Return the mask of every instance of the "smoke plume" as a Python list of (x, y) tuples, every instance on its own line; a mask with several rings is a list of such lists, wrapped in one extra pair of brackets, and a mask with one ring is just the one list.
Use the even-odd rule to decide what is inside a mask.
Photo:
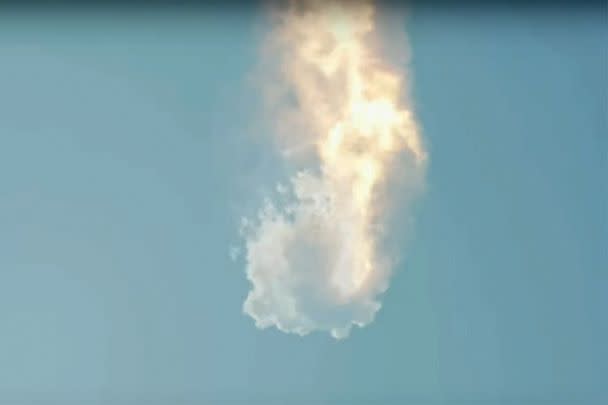
[[(244, 219), (241, 232), (245, 243), (246, 274), (253, 286), (244, 303), (244, 312), (253, 318), (259, 328), (274, 326), (282, 331), (304, 335), (316, 330), (327, 331), (335, 338), (347, 338), (353, 325), (364, 326), (370, 323), (381, 306), (379, 297), (387, 289), (394, 261), (382, 246), (392, 205), (390, 196), (397, 179), (402, 193), (409, 195), (415, 194), (424, 171), (426, 155), (412, 112), (404, 101), (404, 77), (381, 59), (377, 25), (378, 17), (372, 1), (345, 1), (309, 0), (290, 2), (288, 6), (274, 10), (275, 25), (267, 45), (278, 69), (267, 85), (281, 105), (276, 113), (278, 142), (285, 158), (303, 167), (294, 174), (287, 185), (279, 185), (273, 199), (267, 200), (255, 219)], [(401, 204), (399, 210), (409, 208)]]

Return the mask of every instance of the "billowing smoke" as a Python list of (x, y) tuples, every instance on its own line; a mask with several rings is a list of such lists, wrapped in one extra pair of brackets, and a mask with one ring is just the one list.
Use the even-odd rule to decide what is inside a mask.
[[(279, 108), (276, 118), (284, 157), (307, 167), (298, 170), (287, 185), (279, 185), (273, 199), (266, 202), (256, 218), (243, 220), (242, 234), (245, 241), (246, 272), (252, 287), (244, 303), (244, 312), (253, 318), (259, 328), (275, 326), (282, 331), (304, 335), (316, 330), (329, 331), (336, 339), (348, 336), (353, 325), (364, 326), (370, 323), (381, 306), (378, 298), (387, 288), (394, 262), (383, 247), (389, 211), (395, 208), (390, 196), (397, 178), (403, 194), (414, 195), (424, 171), (426, 155), (411, 111), (404, 101), (404, 78), (382, 60), (376, 26), (378, 19), (372, 1), (292, 1), (287, 7), (275, 10), (275, 27), (269, 38), (272, 59), (278, 64), (277, 75), (267, 84), (284, 95), (284, 108)], [(399, 205), (398, 210), (409, 209), (407, 203)]]

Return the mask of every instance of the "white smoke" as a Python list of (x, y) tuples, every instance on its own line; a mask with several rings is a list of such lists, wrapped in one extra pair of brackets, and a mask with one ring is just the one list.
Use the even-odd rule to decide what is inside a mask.
[(258, 327), (263, 328), (274, 325), (280, 330), (304, 335), (314, 330), (329, 330), (334, 337), (341, 338), (348, 336), (352, 324), (362, 326), (372, 321), (381, 304), (373, 298), (387, 286), (373, 283), (375, 291), (360, 291), (357, 297), (345, 301), (341, 300), (332, 278), (350, 272), (356, 256), (350, 239), (353, 235), (348, 211), (334, 204), (335, 198), (322, 179), (309, 173), (299, 172), (292, 180), (293, 195), (290, 202), (279, 208), (268, 201), (260, 213), (257, 223), (245, 224), (247, 275), (253, 286), (244, 304), (244, 311), (254, 318)]
[[(316, 330), (329, 332), (337, 339), (348, 337), (353, 325), (362, 327), (372, 322), (381, 305), (378, 297), (386, 290), (394, 263), (381, 245), (386, 235), (385, 224), (389, 216), (390, 196), (397, 179), (404, 195), (409, 198), (417, 193), (424, 170), (424, 153), (408, 110), (399, 110), (391, 104), (388, 117), (396, 122), (376, 124), (374, 111), (361, 110), (366, 122), (344, 113), (342, 94), (351, 94), (352, 83), (334, 74), (326, 79), (328, 85), (311, 85), (309, 70), (298, 58), (299, 53), (286, 49), (284, 55), (292, 55), (286, 65), (298, 74), (282, 78), (289, 91), (294, 93), (300, 104), (295, 112), (291, 109), (280, 120), (284, 123), (314, 121), (308, 130), (321, 131), (311, 136), (297, 136), (298, 130), (287, 136), (286, 157), (304, 147), (304, 152), (313, 155), (308, 161), (312, 168), (298, 171), (287, 186), (279, 185), (273, 200), (267, 200), (255, 219), (243, 219), (241, 233), (245, 241), (244, 252), (247, 276), (252, 285), (243, 307), (245, 313), (253, 318), (260, 329), (274, 326), (284, 332), (305, 335)], [(386, 89), (390, 100), (394, 77), (365, 60), (356, 62), (363, 80), (367, 74), (384, 81), (371, 83), (370, 90)], [(295, 40), (283, 42), (282, 46), (299, 46), (298, 35), (309, 41), (318, 39), (314, 30), (319, 29), (319, 22), (309, 17), (303, 18), (291, 16), (298, 25)], [(354, 37), (369, 30), (369, 9), (362, 7), (339, 21), (352, 19)], [(335, 146), (335, 141), (327, 136), (338, 128), (351, 128), (347, 135), (351, 137)], [(337, 113), (320, 115), (312, 100), (328, 101)], [(390, 133), (389, 146), (384, 146), (386, 132)], [(282, 26), (278, 32), (287, 33), (291, 27)], [(356, 99), (361, 109), (369, 105)], [(315, 9), (320, 18), (325, 8)], [(322, 144), (317, 150), (308, 146)], [(383, 124), (391, 130), (382, 132)], [(324, 3), (312, 2), (316, 7)]]

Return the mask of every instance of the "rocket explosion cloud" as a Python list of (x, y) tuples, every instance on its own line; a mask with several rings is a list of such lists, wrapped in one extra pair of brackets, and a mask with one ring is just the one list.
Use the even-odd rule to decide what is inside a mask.
[[(301, 125), (289, 126), (289, 118), (280, 114), (277, 119), (287, 121), (282, 130), (291, 134), (278, 134), (286, 143), (287, 152), (297, 150), (303, 145), (312, 145), (303, 152), (309, 154), (310, 167), (294, 174), (287, 188), (279, 185), (276, 197), (280, 204), (268, 200), (254, 220), (244, 219), (242, 233), (245, 243), (246, 272), (252, 287), (244, 303), (244, 312), (253, 318), (259, 328), (274, 326), (285, 332), (304, 335), (316, 330), (327, 331), (336, 338), (347, 338), (353, 325), (364, 326), (370, 323), (381, 306), (378, 298), (388, 287), (393, 259), (384, 253), (381, 244), (389, 207), (389, 178), (400, 177), (410, 179), (400, 183), (405, 193), (415, 194), (416, 178), (423, 177), (426, 155), (411, 109), (403, 102), (404, 78), (381, 59), (378, 49), (377, 14), (372, 1), (292, 1), (288, 7), (276, 11), (276, 26), (269, 38), (280, 63), (280, 73), (272, 82), (286, 88), (297, 102), (296, 119)], [(291, 153), (284, 153), (285, 158), (290, 159)]]

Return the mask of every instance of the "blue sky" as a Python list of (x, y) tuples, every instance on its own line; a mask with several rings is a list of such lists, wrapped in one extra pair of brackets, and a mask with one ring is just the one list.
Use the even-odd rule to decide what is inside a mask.
[(0, 403), (118, 403), (214, 403), (219, 399), (257, 399), (259, 403), (353, 403), (374, 399), (389, 403), (543, 402), (598, 403), (608, 395), (600, 377), (606, 375), (608, 232), (608, 122), (606, 111), (608, 29), (599, 14), (546, 10), (448, 13), (414, 8), (405, 22), (412, 51), (413, 99), (430, 154), (427, 190), (417, 206), (415, 228), (404, 265), (397, 270), (375, 322), (340, 343), (320, 333), (302, 338), (272, 330), (258, 331), (240, 308), (249, 288), (242, 263), (230, 261), (228, 250), (237, 241), (238, 218), (255, 212), (266, 190), (286, 173), (260, 131), (259, 93), (252, 82), (263, 28), (261, 16), (251, 10), (206, 15), (155, 12), (147, 14), (8, 13), (0, 19)]

